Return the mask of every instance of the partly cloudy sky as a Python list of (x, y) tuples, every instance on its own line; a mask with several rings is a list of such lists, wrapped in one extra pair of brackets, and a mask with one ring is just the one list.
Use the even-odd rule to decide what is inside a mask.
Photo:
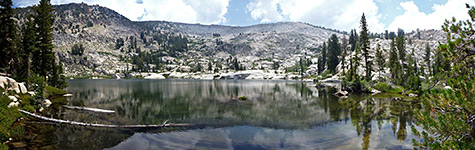
[[(454, 17), (458, 19), (468, 19), (467, 10), (465, 7), (465, 2), (475, 6), (475, 1), (471, 0), (342, 0), (249, 0), (51, 0), (51, 4), (63, 4), (75, 2), (76, 3), (84, 2), (91, 5), (96, 4), (110, 8), (120, 13), (133, 21), (161, 20), (190, 23), (215, 24), (242, 26), (264, 23), (284, 21), (292, 21), (305, 22), (320, 26), (347, 31), (354, 28), (358, 28), (361, 15), (365, 13), (369, 27), (371, 32), (382, 32), (387, 29), (391, 31), (396, 31), (398, 27), (407, 31), (419, 29), (440, 29), (444, 20)], [(37, 4), (40, 0), (13, 0), (14, 7), (23, 7)]]

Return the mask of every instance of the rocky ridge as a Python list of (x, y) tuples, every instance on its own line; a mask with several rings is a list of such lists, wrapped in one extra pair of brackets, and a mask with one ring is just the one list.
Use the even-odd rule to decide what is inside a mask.
[[(139, 75), (149, 78), (163, 78), (152, 73), (133, 73), (132, 69), (137, 66), (130, 59), (144, 52), (149, 55), (158, 53), (161, 68), (157, 68), (158, 63), (144, 62), (148, 69), (141, 72), (155, 72), (159, 74), (182, 74), (174, 78), (195, 78), (204, 79), (227, 78), (231, 74), (241, 74), (232, 70), (230, 60), (236, 59), (245, 70), (252, 70), (247, 72), (249, 78), (264, 79), (290, 79), (297, 75), (284, 71), (285, 69), (296, 65), (301, 58), (312, 62), (305, 75), (314, 75), (316, 71), (316, 65), (321, 46), (332, 34), (336, 34), (341, 39), (346, 33), (298, 22), (286, 22), (263, 24), (241, 27), (214, 25), (191, 24), (160, 21), (133, 22), (114, 11), (97, 5), (73, 4), (59, 5), (55, 6), (54, 41), (57, 57), (62, 61), (66, 76), (74, 77), (83, 76), (111, 76), (117, 78), (121, 78)], [(438, 30), (423, 30), (415, 32), (406, 33), (407, 42), (406, 47), (407, 54), (411, 52), (414, 47), (418, 63), (424, 65), (422, 58), (427, 42), (434, 51), (438, 42), (445, 41), (443, 32)], [(187, 38), (186, 48), (172, 53), (167, 46), (170, 41), (163, 41), (175, 37)], [(371, 52), (374, 57), (374, 50), (378, 43), (382, 46), (384, 55), (388, 57), (390, 40), (376, 38), (371, 40)], [(31, 12), (30, 8), (15, 9), (17, 21), (20, 25)], [(72, 55), (71, 48), (73, 44), (83, 44), (85, 48), (83, 55)], [(341, 66), (336, 70), (340, 72)], [(363, 72), (362, 67), (359, 72)], [(387, 76), (387, 72), (382, 74)]]

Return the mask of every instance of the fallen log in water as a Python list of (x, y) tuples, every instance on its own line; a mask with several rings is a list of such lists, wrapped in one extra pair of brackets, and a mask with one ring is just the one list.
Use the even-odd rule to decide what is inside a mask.
[(85, 107), (71, 106), (64, 105), (62, 106), (69, 109), (73, 109), (82, 110), (95, 112), (102, 113), (115, 113), (115, 111), (111, 110), (100, 109), (96, 108)]
[(186, 123), (176, 124), (169, 124), (165, 122), (164, 124), (150, 125), (112, 125), (104, 124), (86, 123), (73, 121), (65, 120), (50, 118), (39, 115), (23, 110), (18, 109), (20, 110), (19, 111), (23, 113), (33, 117), (39, 119), (51, 122), (62, 124), (66, 124), (84, 126), (94, 127), (113, 128), (155, 128), (174, 127), (193, 127), (193, 125), (191, 124)]

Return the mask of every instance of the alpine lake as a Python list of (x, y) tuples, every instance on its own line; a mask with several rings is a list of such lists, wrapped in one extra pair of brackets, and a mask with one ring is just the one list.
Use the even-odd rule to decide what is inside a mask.
[[(28, 149), (173, 149), (367, 149), (413, 149), (411, 139), (421, 140), (410, 131), (415, 119), (412, 111), (421, 107), (417, 99), (404, 98), (395, 101), (395, 97), (387, 94), (351, 94), (346, 98), (340, 98), (333, 95), (337, 90), (333, 88), (315, 88), (314, 84), (297, 81), (235, 80), (144, 80), (140, 79), (128, 80), (68, 80), (69, 86), (66, 90), (74, 96), (51, 101), (63, 101), (59, 103), (55, 103), (41, 114), (47, 117), (81, 122), (117, 125), (150, 125), (168, 123), (190, 123), (188, 127), (143, 128), (132, 129), (128, 128), (104, 128), (51, 123), (29, 117), (23, 122), (25, 135), (21, 141), (26, 144)], [(116, 111), (113, 113), (102, 113), (63, 108), (61, 105), (91, 107)]]

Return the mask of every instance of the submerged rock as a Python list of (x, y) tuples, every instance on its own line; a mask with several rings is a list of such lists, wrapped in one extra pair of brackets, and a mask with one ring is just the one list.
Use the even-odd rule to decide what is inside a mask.
[(19, 103), (20, 102), (14, 101), (16, 102), (10, 102), (7, 107), (10, 107), (8, 108), (13, 107), (18, 107)]
[(341, 90), (335, 93), (336, 96), (347, 96), (348, 94), (348, 92), (346, 91), (341, 91)]
[(8, 98), (14, 102), (17, 102), (19, 100), (14, 96), (8, 96)]
[(418, 95), (417, 94), (409, 93), (408, 96), (411, 97), (418, 97)]
[(381, 93), (381, 91), (374, 89), (371, 90), (372, 95), (375, 95)]
[(448, 90), (452, 90), (452, 87), (448, 86), (445, 86), (444, 89)]
[(43, 101), (43, 105), (46, 107), (49, 107), (52, 103), (50, 100), (46, 99)]

